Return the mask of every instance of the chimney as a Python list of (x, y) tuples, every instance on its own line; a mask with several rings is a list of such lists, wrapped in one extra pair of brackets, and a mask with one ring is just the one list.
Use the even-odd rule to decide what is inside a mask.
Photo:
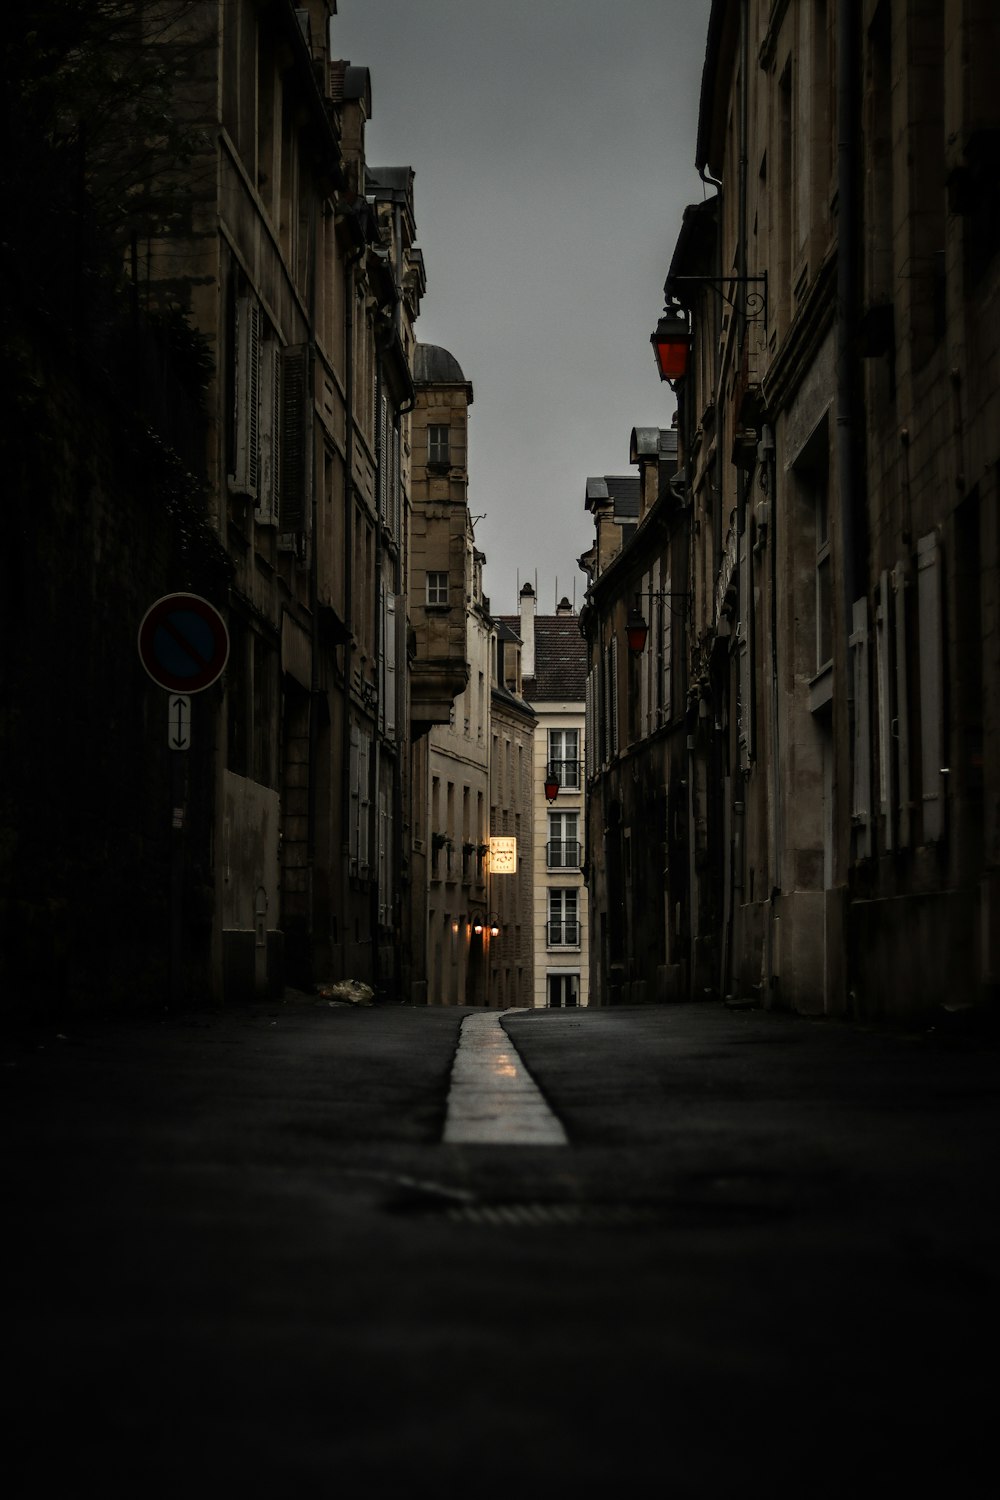
[(574, 612), (568, 597), (564, 595), (558, 603), (556, 613), (558, 617), (572, 616)]
[(535, 593), (530, 583), (525, 583), (520, 593), (520, 632), (522, 641), (521, 662), (523, 679), (533, 678), (535, 674), (535, 633), (534, 629), (535, 609)]

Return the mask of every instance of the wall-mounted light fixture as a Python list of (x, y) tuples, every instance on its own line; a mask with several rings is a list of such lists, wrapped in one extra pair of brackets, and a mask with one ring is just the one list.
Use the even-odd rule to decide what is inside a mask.
[(685, 376), (692, 342), (692, 335), (689, 323), (679, 307), (668, 303), (650, 339), (653, 348), (661, 381), (672, 381)]
[[(763, 322), (765, 338), (767, 330), (767, 277), (765, 273), (757, 276), (723, 276), (681, 275), (669, 277), (664, 288), (667, 301), (664, 311), (650, 340), (653, 347), (661, 381), (671, 382), (682, 378), (687, 372), (693, 337), (690, 325), (676, 297), (674, 287), (685, 283), (711, 287), (749, 323)], [(739, 306), (730, 291), (731, 286), (744, 288), (742, 302)]]
[[(665, 602), (675, 598), (684, 599), (690, 597), (686, 591), (650, 591), (641, 594), (637, 591), (635, 595), (635, 601), (627, 619), (625, 631), (628, 648), (631, 654), (637, 657), (643, 653), (647, 641), (649, 628), (640, 606), (640, 598), (648, 600), (651, 605), (653, 601)], [(683, 609), (675, 609), (668, 602), (666, 607), (674, 613), (681, 614)]]
[(543, 786), (546, 800), (550, 802), (554, 802), (558, 795), (560, 788), (560, 783), (559, 778), (551, 765), (548, 769)]

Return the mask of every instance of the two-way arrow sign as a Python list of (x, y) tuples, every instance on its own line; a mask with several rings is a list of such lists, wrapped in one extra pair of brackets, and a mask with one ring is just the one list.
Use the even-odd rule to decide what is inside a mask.
[(191, 697), (186, 695), (175, 694), (170, 696), (168, 716), (168, 745), (173, 750), (187, 750), (191, 743)]

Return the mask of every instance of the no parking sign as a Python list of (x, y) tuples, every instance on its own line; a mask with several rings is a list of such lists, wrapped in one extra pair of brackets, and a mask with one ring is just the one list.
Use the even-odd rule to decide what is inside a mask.
[(225, 622), (216, 607), (200, 596), (188, 593), (174, 593), (160, 598), (147, 611), (139, 627), (138, 648), (142, 665), (155, 683), (169, 692), (188, 695), (202, 691), (212, 685), (225, 669), (229, 653), (229, 638)]

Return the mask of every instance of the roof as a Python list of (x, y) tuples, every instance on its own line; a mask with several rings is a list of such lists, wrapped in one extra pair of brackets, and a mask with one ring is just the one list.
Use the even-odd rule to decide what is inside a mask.
[(634, 475), (620, 476), (590, 476), (586, 482), (585, 509), (592, 510), (596, 504), (609, 500), (613, 502), (615, 518), (638, 520), (640, 509), (641, 485), (639, 477)]
[(676, 458), (678, 445), (677, 428), (637, 427), (633, 429), (630, 446), (630, 462), (635, 463), (646, 460), (659, 460)]
[[(523, 698), (530, 703), (561, 702), (584, 702), (586, 693), (587, 661), (587, 645), (581, 633), (579, 616), (574, 614), (534, 617), (534, 644), (535, 676), (523, 679)], [(521, 622), (519, 616), (502, 616), (498, 623), (515, 632), (519, 632)]]
[(458, 362), (450, 352), (439, 346), (421, 343), (417, 343), (414, 352), (414, 379), (417, 384), (454, 384), (469, 385)]

